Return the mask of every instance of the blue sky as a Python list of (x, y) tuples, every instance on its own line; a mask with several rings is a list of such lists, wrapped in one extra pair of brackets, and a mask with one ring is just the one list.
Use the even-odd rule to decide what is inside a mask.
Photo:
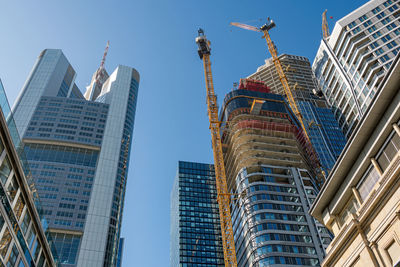
[(300, 0), (256, 0), (250, 1), (230, 0), (177, 1), (145, 0), (83, 1), (79, 0), (59, 1), (54, 0), (26, 1), (11, 1), (1, 0), (0, 33), (1, 37), (0, 62), (0, 76), (12, 106), (40, 51), (46, 48), (61, 48), (78, 74), (77, 83), (81, 90), (89, 83), (92, 75), (99, 65), (106, 42), (110, 39), (110, 47), (105, 68), (111, 73), (118, 64), (135, 67), (141, 75), (133, 144), (124, 212), (122, 236), (126, 237), (124, 252), (123, 266), (159, 267), (169, 265), (169, 250), (170, 194), (178, 160), (195, 161), (209, 163), (213, 162), (206, 110), (204, 74), (201, 61), (198, 57), (194, 41), (198, 27), (203, 27), (212, 44), (212, 66), (216, 91), (220, 101), (238, 80), (254, 72), (268, 57), (266, 45), (260, 34), (231, 27), (228, 23), (235, 21), (259, 26), (269, 16), (275, 20), (277, 27), (270, 32), (279, 52), (305, 56), (312, 62), (320, 42), (321, 34), (321, 13), (328, 8), (328, 21), (332, 30), (334, 22), (366, 2), (358, 0), (346, 1)]

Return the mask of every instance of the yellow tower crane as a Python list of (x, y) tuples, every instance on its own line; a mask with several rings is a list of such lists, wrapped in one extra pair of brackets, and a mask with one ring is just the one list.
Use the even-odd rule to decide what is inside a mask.
[[(311, 144), (311, 141), (304, 123), (302, 115), (299, 111), (295, 100), (292, 93), (292, 89), (290, 88), (288, 80), (286, 76), (280, 60), (278, 57), (277, 49), (270, 37), (269, 31), (276, 26), (275, 22), (268, 18), (267, 23), (259, 28), (252, 26), (240, 23), (235, 22), (231, 22), (231, 25), (245, 29), (263, 33), (263, 37), (266, 41), (276, 69), (283, 87), (286, 96), (290, 106), (293, 112), (297, 118), (303, 130), (305, 136), (307, 140), (310, 144), (313, 151), (316, 156), (318, 156)], [(320, 187), (324, 183), (325, 177), (325, 173), (322, 169), (320, 163), (318, 159), (316, 159), (317, 172), (320, 172), (324, 178), (318, 178)]]
[(252, 26), (240, 23), (232, 22), (231, 25), (239, 27), (245, 29), (259, 32), (263, 32), (263, 37), (266, 41), (268, 46), (269, 51), (271, 55), (278, 74), (283, 87), (290, 106), (293, 112), (296, 116), (300, 123), (306, 137), (310, 141), (307, 131), (305, 127), (301, 113), (299, 111), (296, 103), (293, 96), (292, 91), (289, 85), (288, 80), (286, 76), (281, 63), (278, 57), (277, 50), (274, 44), (271, 39), (268, 31), (277, 25), (273, 21), (268, 19), (268, 22), (259, 28)]
[(230, 209), (230, 194), (228, 193), (225, 168), (222, 147), (220, 129), (220, 123), (218, 116), (217, 96), (215, 95), (211, 68), (210, 53), (211, 55), (210, 41), (205, 37), (203, 29), (198, 29), (198, 36), (195, 40), (198, 46), (198, 54), (203, 61), (205, 76), (207, 95), (207, 99), (208, 113), (212, 140), (212, 144), (214, 159), (214, 163), (216, 179), (217, 199), (219, 205), (219, 209), (221, 229), (224, 254), (225, 267), (236, 267), (237, 265), (236, 255)]
[(322, 26), (323, 38), (325, 39), (329, 37), (330, 33), (329, 34), (329, 29), (326, 16), (327, 10), (325, 10), (322, 14)]

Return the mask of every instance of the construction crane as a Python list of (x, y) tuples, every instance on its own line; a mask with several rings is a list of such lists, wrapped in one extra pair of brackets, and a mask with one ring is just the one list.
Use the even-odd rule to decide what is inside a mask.
[(230, 204), (230, 198), (231, 194), (228, 193), (225, 168), (222, 147), (220, 129), (220, 123), (218, 116), (217, 96), (215, 95), (211, 68), (210, 53), (211, 55), (210, 41), (205, 37), (203, 29), (198, 29), (198, 36), (195, 40), (198, 46), (198, 51), (199, 57), (203, 60), (207, 94), (207, 102), (213, 150), (217, 193), (217, 199), (219, 206), (220, 221), (223, 245), (225, 267), (236, 267), (237, 265), (232, 223), (231, 219)]
[[(292, 110), (295, 115), (300, 123), (302, 129), (307, 141), (311, 144), (311, 141), (304, 123), (302, 115), (299, 110), (295, 101), (287, 78), (283, 69), (282, 64), (279, 59), (276, 47), (270, 38), (269, 31), (276, 26), (275, 22), (268, 17), (267, 23), (259, 28), (241, 23), (233, 22), (230, 23), (231, 25), (245, 29), (263, 33), (263, 37), (266, 41), (275, 66), (286, 95), (287, 99)], [(317, 158), (314, 163), (316, 164), (317, 168), (317, 172), (321, 173), (323, 177), (322, 179), (318, 178), (321, 187), (324, 182), (325, 176), (326, 176), (324, 171), (321, 167), (320, 163)], [(311, 145), (311, 148), (316, 156), (318, 156), (314, 149)]]
[(307, 131), (304, 124), (302, 116), (298, 109), (297, 105), (294, 99), (291, 88), (290, 89), (289, 83), (277, 54), (277, 50), (269, 35), (269, 31), (277, 25), (274, 22), (268, 18), (268, 22), (259, 28), (252, 26), (240, 23), (232, 22), (231, 25), (236, 26), (241, 28), (258, 32), (263, 32), (263, 37), (266, 41), (268, 46), (269, 51), (271, 55), (278, 74), (283, 87), (290, 106), (293, 112), (299, 121), (306, 137), (309, 142), (310, 140)]
[(327, 10), (325, 10), (322, 14), (322, 28), (323, 38), (325, 39), (329, 37), (330, 33), (329, 34), (329, 29), (326, 16)]

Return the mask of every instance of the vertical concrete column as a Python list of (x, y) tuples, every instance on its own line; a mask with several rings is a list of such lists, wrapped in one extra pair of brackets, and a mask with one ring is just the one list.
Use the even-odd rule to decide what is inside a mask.
[(383, 172), (378, 163), (375, 159), (376, 158), (371, 158), (371, 160), (370, 158), (371, 162), (375, 168), (378, 172), (381, 177), (383, 174)]
[(356, 199), (359, 204), (359, 206), (361, 206), (363, 202), (359, 193), (357, 189), (355, 188), (357, 187), (352, 187), (352, 191)]
[(392, 126), (398, 135), (400, 136), (400, 127), (395, 123), (393, 124), (392, 125)]

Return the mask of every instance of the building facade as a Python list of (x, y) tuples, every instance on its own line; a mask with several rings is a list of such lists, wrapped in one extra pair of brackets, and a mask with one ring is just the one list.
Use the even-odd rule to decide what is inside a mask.
[(48, 267), (57, 266), (55, 262), (48, 242), (46, 238), (47, 230), (46, 222), (41, 216), (41, 209), (39, 199), (31, 177), (29, 167), (25, 158), (22, 144), (15, 125), (4, 89), (0, 80), (0, 196), (1, 200), (0, 211), (0, 266), (15, 267), (13, 266), (24, 267), (32, 266), (39, 267)]
[(327, 255), (322, 266), (400, 266), (400, 260), (400, 101), (400, 86), (399, 82), (400, 68), (400, 57), (397, 56), (387, 74), (382, 80), (370, 107), (355, 129), (353, 134), (313, 205), (310, 213), (335, 233), (335, 237), (327, 249)]
[[(333, 166), (336, 160), (340, 154), (346, 142), (346, 140), (329, 106), (324, 98), (316, 95), (318, 86), (317, 88), (309, 60), (305, 57), (292, 55), (283, 54), (278, 57), (284, 67), (286, 76), (291, 87), (294, 99), (303, 118), (303, 120), (312, 144), (317, 153), (322, 167), (328, 173)], [(266, 60), (264, 65), (259, 67), (255, 73), (249, 76), (249, 78), (263, 81), (270, 87), (271, 92), (285, 96), (284, 90), (272, 58)]]
[(318, 222), (308, 214), (308, 209), (313, 202), (318, 192), (317, 184), (320, 176), (314, 172), (317, 156), (305, 136), (299, 123), (281, 95), (271, 93), (268, 87), (259, 82), (245, 84), (226, 95), (220, 116), (220, 120), (226, 125), (223, 130), (222, 139), (227, 178), (228, 190), (239, 197), (234, 198), (231, 210), (235, 244), (238, 266), (287, 266), (298, 265), (319, 266), (324, 256), (324, 249), (331, 240), (330, 233)]
[(170, 266), (179, 267), (187, 267), (202, 266), (206, 267), (217, 266), (224, 266), (223, 249), (219, 216), (215, 175), (213, 165), (200, 163), (179, 161), (178, 165), (178, 169), (171, 194), (171, 227)]
[(76, 73), (60, 49), (46, 49), (39, 56), (13, 108), (16, 125), (25, 145), (25, 150), (39, 194), (43, 203), (44, 212), (49, 224), (49, 228), (57, 250), (60, 263), (64, 266), (115, 266), (117, 260), (124, 198), (138, 89), (139, 75), (135, 69), (119, 65), (110, 76), (103, 68), (96, 71), (102, 73), (101, 77), (94, 75), (85, 98), (75, 84)]
[(400, 16), (399, 1), (391, 0), (371, 0), (362, 6), (341, 19), (336, 23), (331, 35), (327, 39), (323, 39), (313, 63), (312, 67), (319, 84), (320, 89), (325, 96), (341, 128), (348, 138), (360, 119), (366, 112), (384, 76), (400, 49), (400, 23), (397, 18)]

